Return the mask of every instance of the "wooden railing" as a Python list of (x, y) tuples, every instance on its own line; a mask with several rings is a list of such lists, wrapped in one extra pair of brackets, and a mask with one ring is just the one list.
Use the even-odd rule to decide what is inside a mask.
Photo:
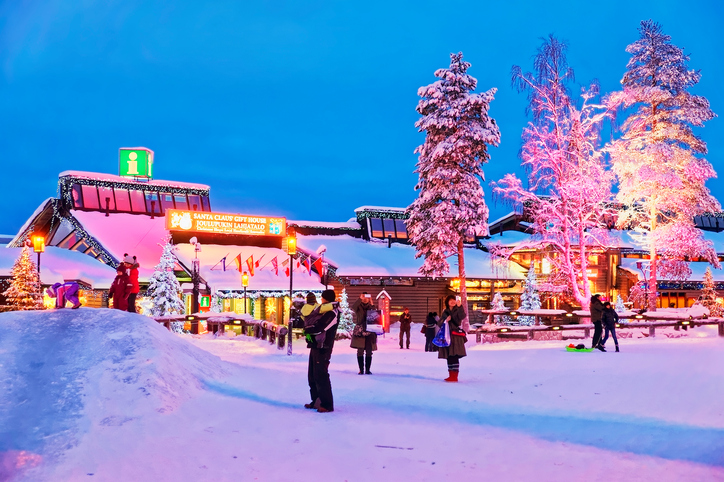
[(199, 328), (200, 322), (205, 322), (209, 333), (224, 335), (227, 326), (236, 326), (241, 328), (241, 333), (245, 335), (264, 340), (268, 340), (270, 344), (276, 344), (278, 349), (282, 349), (286, 346), (285, 342), (288, 331), (288, 327), (263, 320), (257, 320), (246, 314), (227, 313), (206, 313), (191, 315), (168, 316), (155, 318), (158, 323), (162, 323), (166, 328), (171, 329), (171, 322), (185, 322), (190, 323), (191, 334), (199, 334)]

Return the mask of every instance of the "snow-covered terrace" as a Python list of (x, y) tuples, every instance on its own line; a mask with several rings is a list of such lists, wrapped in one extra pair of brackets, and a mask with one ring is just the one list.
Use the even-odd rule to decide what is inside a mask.
[(138, 181), (131, 177), (124, 177), (112, 174), (80, 171), (68, 170), (60, 173), (59, 178), (70, 176), (83, 179), (106, 181), (118, 183), (138, 183), (139, 185), (162, 186), (167, 186), (178, 187), (202, 190), (207, 190), (211, 189), (208, 185), (176, 181), (157, 180), (143, 181)]

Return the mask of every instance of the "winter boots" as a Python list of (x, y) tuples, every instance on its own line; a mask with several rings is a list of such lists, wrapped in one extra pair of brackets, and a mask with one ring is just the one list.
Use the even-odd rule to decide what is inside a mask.
[(364, 360), (363, 356), (357, 356), (358, 365), (359, 369), (359, 375), (363, 375), (364, 373)]
[(445, 379), (444, 380), (444, 381), (449, 382), (458, 382), (458, 371), (450, 371), (449, 369), (449, 377)]
[(599, 344), (595, 347), (599, 350), (603, 352), (607, 352), (606, 351), (603, 345)]
[(619, 347), (616, 343), (615, 348), (615, 352), (619, 352)]
[(365, 374), (370, 375), (372, 374), (370, 370), (372, 358), (371, 352), (365, 355)]

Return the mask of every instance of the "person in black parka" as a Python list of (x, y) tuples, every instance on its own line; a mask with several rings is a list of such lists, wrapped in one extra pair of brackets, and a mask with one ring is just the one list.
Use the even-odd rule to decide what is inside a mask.
[(437, 323), (439, 319), (436, 312), (430, 312), (427, 316), (425, 326), (425, 340), (426, 338), (425, 351), (428, 352), (434, 352), (438, 351), (438, 347), (432, 343), (436, 333)]
[(448, 365), (449, 377), (444, 380), (447, 382), (457, 382), (459, 371), (459, 360), (466, 355), (465, 343), (467, 342), (466, 334), (462, 329), (462, 323), (466, 316), (466, 312), (462, 307), (458, 305), (455, 296), (449, 295), (445, 300), (445, 304), (446, 308), (443, 312), (438, 323), (440, 326), (444, 321), (450, 324), (450, 344), (446, 347), (439, 347), (438, 354), (438, 359), (446, 359)]
[(600, 346), (605, 348), (605, 344), (608, 339), (610, 332), (615, 344), (615, 351), (619, 353), (619, 347), (616, 334), (616, 323), (618, 323), (619, 318), (617, 312), (612, 308), (611, 303), (607, 301), (603, 305), (604, 308), (602, 318), (602, 322), (605, 330), (605, 334), (600, 344)]
[(403, 312), (400, 316), (399, 321), (400, 328), (399, 335), (399, 345), (401, 350), (403, 347), (403, 336), (406, 335), (406, 348), (409, 349), (410, 347), (410, 335), (412, 319), (411, 315), (409, 313), (409, 308), (405, 307), (404, 308)]
[(355, 328), (354, 328), (350, 346), (357, 349), (357, 358), (360, 375), (366, 374), (371, 375), (371, 370), (372, 352), (377, 350), (377, 337), (376, 333), (368, 332), (366, 319), (368, 311), (374, 308), (369, 294), (365, 291), (354, 303), (351, 308), (354, 313), (355, 319)]
[(339, 314), (339, 304), (335, 301), (336, 295), (333, 290), (324, 290), (322, 294), (322, 304), (315, 307), (313, 311), (305, 317), (305, 325), (304, 332), (307, 339), (307, 345), (310, 350), (308, 373), (308, 381), (310, 389), (311, 402), (303, 406), (308, 409), (316, 409), (320, 413), (334, 412), (334, 407), (331, 383), (329, 375), (329, 365), (338, 326)]
[(600, 294), (596, 294), (591, 297), (590, 307), (591, 321), (594, 326), (594, 332), (592, 342), (592, 348), (596, 348), (602, 351), (606, 350), (600, 346), (602, 331), (602, 325), (603, 305), (600, 299)]

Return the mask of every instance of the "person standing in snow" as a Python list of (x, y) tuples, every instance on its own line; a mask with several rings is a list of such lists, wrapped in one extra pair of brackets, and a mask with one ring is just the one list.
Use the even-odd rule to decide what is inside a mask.
[(450, 295), (445, 299), (445, 304), (446, 308), (443, 312), (438, 323), (442, 326), (442, 322), (449, 323), (450, 331), (449, 347), (439, 347), (438, 354), (438, 359), (446, 359), (449, 373), (449, 377), (444, 380), (447, 382), (457, 382), (459, 371), (459, 359), (466, 356), (465, 344), (467, 341), (466, 333), (462, 330), (462, 323), (466, 316), (465, 310), (457, 304), (456, 296)]
[(322, 304), (315, 307), (312, 312), (305, 316), (305, 327), (304, 331), (310, 353), (308, 371), (308, 381), (310, 389), (311, 402), (303, 406), (308, 409), (316, 409), (320, 413), (334, 412), (332, 388), (328, 370), (338, 325), (339, 315), (339, 307), (334, 290), (324, 290), (322, 294)]
[(436, 312), (430, 312), (427, 316), (425, 326), (425, 336), (426, 340), (425, 349), (426, 352), (433, 352), (438, 351), (438, 347), (433, 344), (432, 342), (436, 334), (437, 329), (437, 325), (439, 318)]
[(139, 265), (135, 256), (129, 256), (128, 254), (124, 254), (124, 263), (128, 272), (129, 277), (132, 284), (132, 290), (128, 298), (128, 305), (127, 312), (136, 313), (136, 298), (140, 290), (138, 278), (139, 274), (138, 271)]
[(113, 308), (124, 311), (128, 311), (128, 299), (132, 289), (132, 284), (128, 275), (127, 276), (125, 267), (122, 262), (117, 269), (117, 274), (109, 290), (109, 300), (113, 299)]
[(403, 312), (400, 316), (399, 321), (400, 326), (399, 337), (399, 345), (401, 350), (403, 347), (403, 338), (406, 334), (406, 348), (409, 349), (410, 347), (410, 335), (412, 319), (409, 313), (409, 308), (404, 307)]
[(600, 344), (602, 351), (605, 351), (605, 344), (608, 339), (609, 333), (611, 334), (615, 344), (615, 351), (619, 353), (619, 347), (616, 334), (616, 325), (619, 320), (618, 314), (616, 312), (612, 307), (610, 302), (606, 301), (603, 305), (602, 323), (605, 329), (605, 334)]
[(600, 346), (602, 331), (602, 323), (603, 305), (600, 299), (600, 294), (596, 294), (591, 297), (590, 307), (591, 321), (594, 326), (594, 333), (592, 343), (592, 348), (597, 348), (602, 351), (606, 351)]
[(359, 369), (359, 375), (367, 374), (371, 374), (370, 370), (371, 366), (372, 352), (377, 350), (376, 340), (378, 335), (367, 331), (367, 312), (373, 308), (370, 294), (364, 291), (351, 307), (355, 317), (355, 326), (352, 334), (351, 347), (357, 349), (357, 358)]

